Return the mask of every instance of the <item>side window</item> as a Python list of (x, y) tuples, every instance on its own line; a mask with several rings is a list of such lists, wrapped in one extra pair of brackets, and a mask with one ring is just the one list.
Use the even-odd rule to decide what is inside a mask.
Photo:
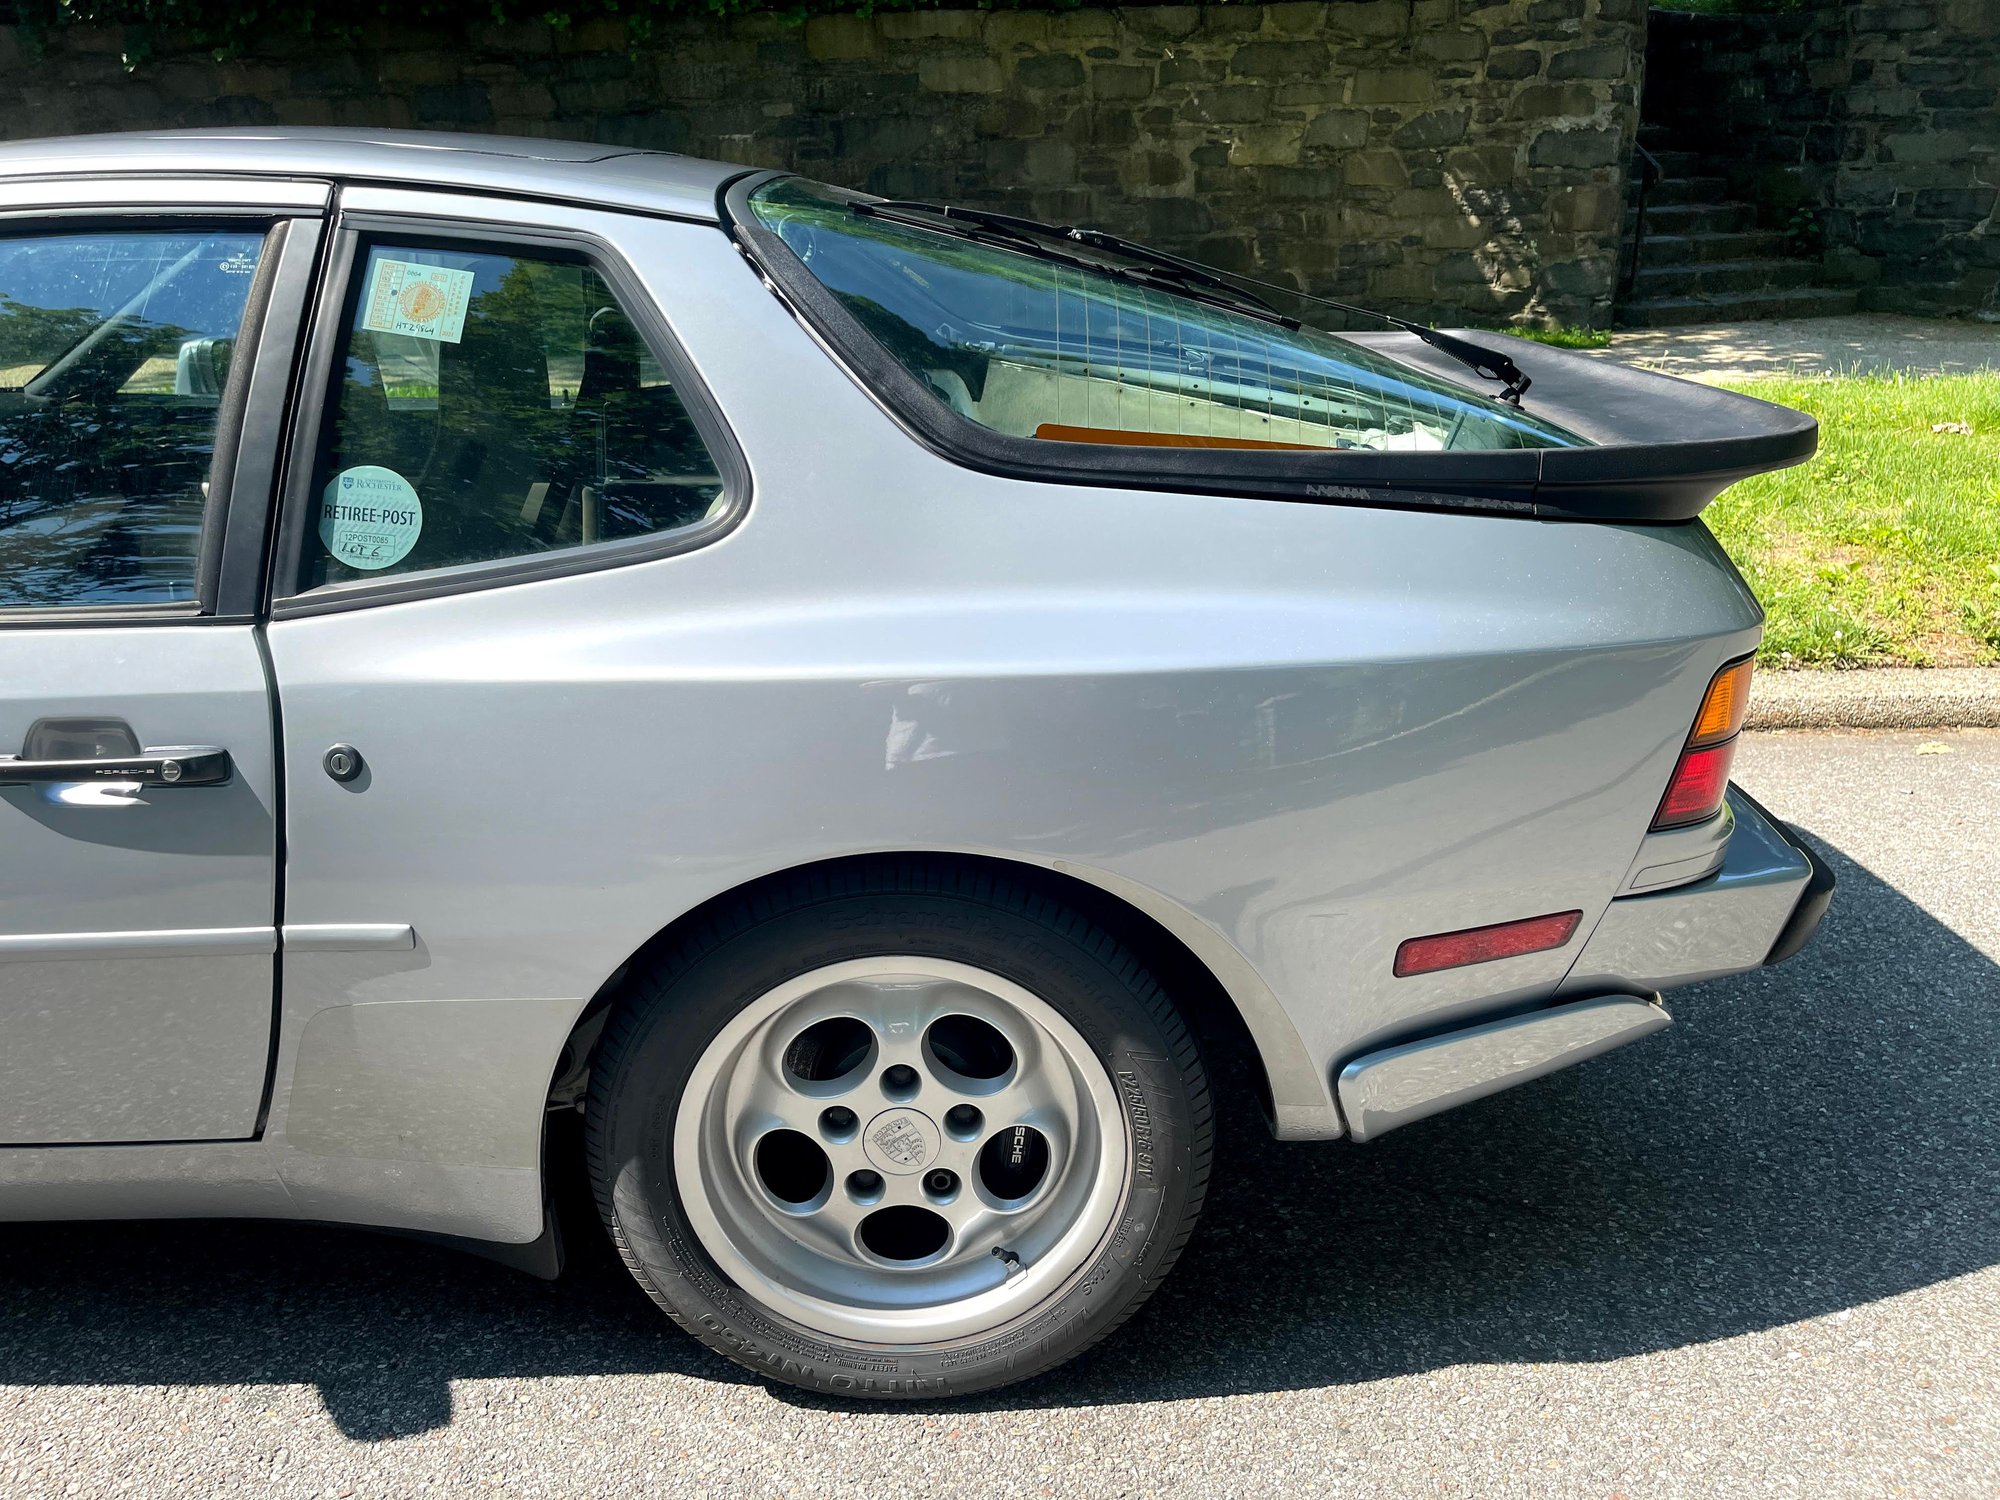
[(177, 604), (195, 601), (205, 498), (222, 391), (263, 244), (262, 233), (174, 229), (139, 232), (107, 230), (0, 237), (0, 608)]
[(682, 401), (605, 279), (582, 258), (547, 252), (374, 243), (359, 257), (315, 473), (315, 531), (306, 538), (300, 589), (616, 542), (691, 527), (723, 505), (723, 480)]

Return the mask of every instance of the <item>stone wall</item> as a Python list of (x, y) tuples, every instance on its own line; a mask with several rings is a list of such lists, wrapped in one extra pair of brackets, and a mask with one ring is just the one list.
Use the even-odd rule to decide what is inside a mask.
[(1829, 273), (1864, 288), (1863, 306), (1927, 314), (2000, 311), (2000, 0), (1896, 0), (1886, 4), (1835, 4), (1796, 14), (1713, 16), (1653, 12), (1647, 51), (1646, 120), (1660, 126), (1664, 144), (1737, 163), (1738, 189), (1749, 188), (1779, 228), (1799, 203), (1818, 210)]
[(784, 167), (887, 194), (947, 198), (1109, 228), (1235, 269), (1280, 275), (1321, 293), (1438, 320), (1608, 322), (1626, 163), (1635, 137), (1643, 0), (1336, 0), (1332, 2), (1043, 12), (954, 10), (816, 18), (800, 26), (769, 17), (675, 23), (635, 50), (620, 25), (595, 24), (566, 35), (536, 24), (427, 35), (400, 28), (346, 54), (292, 53), (223, 63), (166, 44), (128, 73), (118, 32), (80, 28), (53, 33), (37, 57), (18, 35), (0, 29), (0, 75), (16, 103), (0, 130), (31, 134), (215, 123), (410, 126), (576, 136)]

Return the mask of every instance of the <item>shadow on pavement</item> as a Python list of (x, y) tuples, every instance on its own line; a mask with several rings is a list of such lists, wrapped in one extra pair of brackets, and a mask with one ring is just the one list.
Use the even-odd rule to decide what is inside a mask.
[[(2000, 1263), (2000, 969), (1894, 889), (1833, 851), (1841, 888), (1820, 938), (1791, 964), (1670, 996), (1678, 1025), (1626, 1052), (1360, 1147), (1277, 1145), (1239, 1119), (1226, 1141), (1205, 1223), (1176, 1271), (1143, 1314), (1088, 1358), (1025, 1386), (958, 1404), (985, 1410), (1137, 1401), (1337, 1385), (1467, 1362), (1594, 1361), (1748, 1333), (1899, 1293)], [(352, 1231), (224, 1224), (13, 1226), (0, 1232), (0, 1384), (311, 1383), (344, 1433), (370, 1441), (449, 1424), (453, 1379), (668, 1372), (733, 1383), (753, 1378), (672, 1330), (626, 1279), (581, 1199), (565, 1205), (572, 1269), (552, 1286), (446, 1250)], [(780, 1399), (817, 1406), (817, 1399), (772, 1386)]]

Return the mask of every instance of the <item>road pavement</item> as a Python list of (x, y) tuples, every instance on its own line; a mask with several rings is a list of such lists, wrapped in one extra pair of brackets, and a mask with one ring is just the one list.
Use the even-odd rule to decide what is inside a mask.
[(0, 1230), (0, 1495), (553, 1496), (1576, 1496), (1990, 1496), (2000, 1492), (2000, 731), (1750, 736), (1738, 780), (1832, 853), (1841, 884), (1821, 938), (1790, 965), (1669, 996), (1678, 1024), (1627, 1051), (1361, 1147), (1280, 1145), (1239, 1130), (1227, 1141), (1206, 1222), (1164, 1291), (1106, 1347), (1022, 1389), (932, 1409), (852, 1409), (765, 1385), (680, 1336), (641, 1299), (577, 1212), (571, 1274), (553, 1286), (425, 1245), (342, 1230), (246, 1225), (15, 1226)]

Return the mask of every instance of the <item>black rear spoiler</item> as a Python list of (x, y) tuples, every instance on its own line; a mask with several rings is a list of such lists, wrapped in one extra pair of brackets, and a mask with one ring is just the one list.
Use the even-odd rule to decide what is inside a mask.
[[(1815, 454), (1818, 438), (1817, 420), (1797, 410), (1696, 382), (1631, 367), (1600, 355), (1583, 354), (1483, 330), (1466, 335), (1506, 351), (1534, 382), (1527, 409), (1597, 446), (1536, 450), (1540, 462), (1531, 500), (1538, 514), (1579, 519), (1673, 522), (1693, 518), (1722, 490), (1744, 477), (1800, 464)], [(1463, 367), (1406, 333), (1370, 332), (1343, 336), (1380, 354), (1481, 394), (1489, 394)]]

